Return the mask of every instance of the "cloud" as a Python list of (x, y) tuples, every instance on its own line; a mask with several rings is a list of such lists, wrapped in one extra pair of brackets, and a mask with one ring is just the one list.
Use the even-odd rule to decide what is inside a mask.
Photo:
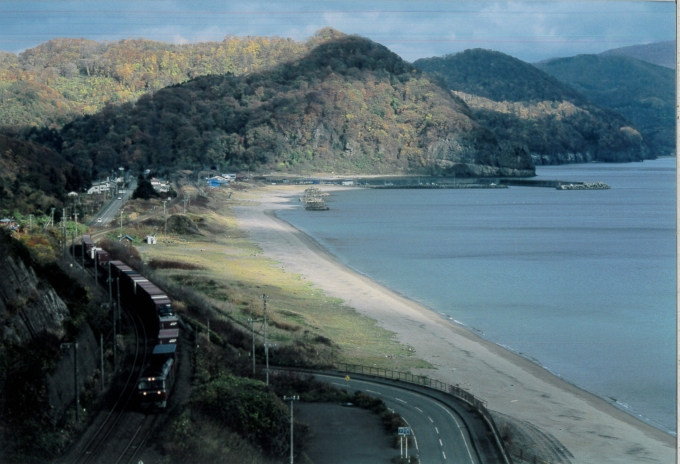
[(303, 41), (322, 27), (330, 26), (349, 34), (358, 34), (384, 44), (409, 61), (424, 57), (454, 53), (469, 48), (484, 48), (498, 50), (528, 61), (535, 61), (556, 56), (567, 56), (583, 53), (595, 53), (620, 46), (675, 39), (674, 4), (670, 2), (533, 2), (529, 1), (481, 2), (410, 0), (393, 1), (377, 0), (354, 1), (302, 0), (288, 2), (250, 1), (215, 2), (211, 0), (173, 1), (98, 1), (44, 2), (24, 0), (19, 14), (8, 12), (17, 3), (0, 2), (0, 49), (9, 50), (36, 45), (56, 37), (84, 37), (99, 41), (133, 37), (177, 43), (219, 40), (228, 35), (275, 35)]

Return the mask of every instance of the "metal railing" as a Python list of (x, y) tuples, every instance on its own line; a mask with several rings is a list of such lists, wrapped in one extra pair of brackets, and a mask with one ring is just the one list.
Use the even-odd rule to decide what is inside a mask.
[(402, 381), (430, 388), (447, 393), (463, 401), (468, 404), (481, 415), (486, 422), (494, 436), (497, 445), (503, 454), (503, 458), (507, 464), (512, 463), (509, 453), (526, 460), (527, 457), (534, 459), (527, 462), (543, 463), (544, 461), (533, 455), (529, 457), (527, 452), (518, 454), (509, 452), (505, 447), (500, 437), (499, 431), (492, 416), (486, 407), (487, 403), (461, 388), (424, 376), (401, 372), (390, 369), (343, 363), (335, 363), (335, 367), (338, 371), (343, 372), (367, 375), (379, 377), (387, 379)]

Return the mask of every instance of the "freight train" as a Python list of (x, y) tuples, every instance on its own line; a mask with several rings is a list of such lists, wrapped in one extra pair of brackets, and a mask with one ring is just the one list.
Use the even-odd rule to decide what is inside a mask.
[(89, 235), (83, 235), (81, 252), (87, 265), (94, 267), (98, 280), (107, 289), (115, 283), (115, 292), (130, 310), (140, 317), (146, 329), (147, 337), (154, 346), (150, 361), (138, 379), (137, 388), (137, 396), (141, 408), (166, 408), (168, 398), (175, 380), (178, 360), (179, 320), (172, 308), (172, 302), (164, 292), (138, 272), (121, 261), (111, 260), (107, 251), (96, 246)]

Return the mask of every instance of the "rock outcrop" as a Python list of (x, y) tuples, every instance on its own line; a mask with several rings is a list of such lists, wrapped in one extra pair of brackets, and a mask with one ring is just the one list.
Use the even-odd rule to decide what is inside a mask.
[(58, 296), (52, 287), (38, 279), (33, 269), (26, 266), (20, 258), (9, 253), (5, 244), (0, 243), (0, 266), (3, 270), (3, 277), (0, 281), (0, 323), (2, 327), (2, 341), (18, 344), (26, 344), (38, 334), (45, 331), (50, 332), (60, 338), (64, 335), (63, 321), (69, 316), (69, 311), (66, 305)]

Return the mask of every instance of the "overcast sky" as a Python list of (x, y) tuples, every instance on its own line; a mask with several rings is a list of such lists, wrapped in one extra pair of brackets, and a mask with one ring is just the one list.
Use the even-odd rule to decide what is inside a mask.
[(352, 0), (316, 1), (164, 0), (8, 1), (0, 0), (0, 50), (17, 53), (57, 37), (80, 37), (100, 41), (115, 41), (126, 38), (141, 38), (174, 43), (190, 43), (202, 41), (219, 41), (228, 35), (283, 36), (303, 41), (321, 27), (330, 26), (348, 34), (358, 34), (383, 44), (407, 60), (453, 53), (470, 48), (483, 48), (501, 51), (529, 62), (584, 53), (596, 53), (613, 48), (675, 39), (675, 2), (591, 1), (570, 2), (552, 1), (516, 1), (512, 2), (425, 0), (356, 1)]

